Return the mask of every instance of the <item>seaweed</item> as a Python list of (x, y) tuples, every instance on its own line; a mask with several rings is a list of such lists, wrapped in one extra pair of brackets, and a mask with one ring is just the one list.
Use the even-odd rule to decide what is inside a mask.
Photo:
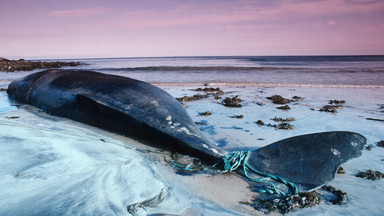
[[(322, 188), (315, 191), (299, 193), (296, 195), (288, 197), (279, 197), (272, 199), (255, 199), (250, 202), (249, 201), (243, 202), (238, 203), (250, 206), (259, 211), (263, 211), (265, 213), (278, 212), (284, 214), (301, 209), (305, 208), (318, 206), (323, 200), (328, 204), (337, 205), (344, 205), (348, 203), (349, 199), (347, 193), (336, 189), (332, 186), (323, 186)], [(326, 200), (322, 199), (321, 195), (318, 191), (320, 190), (325, 190), (333, 194), (337, 198)]]
[(270, 97), (265, 97), (269, 100), (273, 100), (271, 101), (275, 104), (285, 104), (295, 101), (293, 100), (292, 100), (285, 98), (281, 97), (283, 96), (278, 95), (274, 95)]
[(245, 116), (241, 115), (232, 115), (234, 116), (229, 116), (230, 118), (234, 118), (241, 119)]
[(285, 106), (276, 107), (277, 109), (284, 110), (290, 110), (291, 108), (287, 105), (283, 105)]
[(293, 117), (283, 118), (279, 118), (275, 117), (272, 119), (270, 119), (276, 122), (288, 122), (295, 121), (295, 118)]
[(257, 122), (256, 120), (256, 124), (260, 126), (266, 125), (265, 124), (262, 120), (258, 120)]
[(378, 147), (383, 147), (384, 149), (384, 140), (382, 140), (376, 143)]
[(206, 112), (201, 112), (200, 111), (199, 116), (209, 116), (213, 114), (209, 111), (204, 111)]
[(339, 109), (343, 106), (337, 105), (327, 105), (323, 107), (318, 111), (325, 112), (337, 113), (337, 109)]
[(223, 105), (227, 107), (233, 107), (238, 108), (242, 107), (242, 103), (241, 105), (240, 102), (244, 101), (241, 99), (237, 96), (231, 98), (230, 97), (226, 97), (222, 102)]
[(190, 101), (199, 100), (205, 98), (206, 98), (209, 96), (207, 95), (195, 94), (197, 95), (189, 96), (184, 96), (179, 98), (175, 98), (180, 102), (186, 102)]
[(384, 178), (384, 174), (378, 171), (374, 171), (370, 169), (365, 172), (359, 172), (356, 176), (356, 177), (363, 178), (370, 180), (381, 180), (379, 179)]

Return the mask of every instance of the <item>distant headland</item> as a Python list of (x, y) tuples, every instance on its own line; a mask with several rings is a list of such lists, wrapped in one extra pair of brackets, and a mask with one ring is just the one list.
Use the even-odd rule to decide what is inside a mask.
[(80, 62), (63, 62), (59, 61), (53, 62), (31, 61), (27, 61), (23, 59), (15, 60), (10, 60), (0, 57), (0, 71), (7, 72), (27, 71), (36, 70), (34, 69), (54, 68), (58, 68), (66, 66), (77, 66), (81, 64)]

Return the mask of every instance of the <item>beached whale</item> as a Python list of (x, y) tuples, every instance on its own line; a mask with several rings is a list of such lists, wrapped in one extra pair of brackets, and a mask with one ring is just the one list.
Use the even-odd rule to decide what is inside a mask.
[[(9, 86), (7, 92), (10, 98), (39, 108), (50, 114), (65, 117), (126, 135), (149, 141), (169, 150), (185, 153), (209, 162), (216, 161), (223, 158), (227, 153), (217, 147), (202, 135), (182, 105), (174, 98), (163, 90), (148, 83), (137, 80), (119, 76), (87, 71), (59, 70), (50, 70), (32, 74), (14, 81)], [(297, 185), (300, 191), (306, 191), (314, 189), (333, 179), (340, 164), (352, 158), (360, 156), (366, 140), (362, 135), (350, 132), (338, 131), (303, 135), (282, 140), (248, 153), (246, 161), (248, 166), (261, 172), (277, 175)]]

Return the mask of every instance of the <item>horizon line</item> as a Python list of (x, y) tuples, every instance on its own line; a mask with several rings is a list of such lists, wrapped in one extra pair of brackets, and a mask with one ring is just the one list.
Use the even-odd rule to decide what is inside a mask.
[(0, 54), (0, 58), (3, 58), (13, 60), (25, 59), (26, 60), (55, 60), (76, 59), (113, 59), (111, 58), (117, 59), (121, 59), (132, 58), (130, 59), (139, 58), (181, 58), (216, 57), (350, 57), (354, 56), (357, 57), (362, 56), (360, 57), (369, 56), (384, 56), (384, 54), (320, 54), (316, 55), (312, 54), (303, 54), (299, 55), (200, 55), (184, 55), (154, 56), (99, 56), (72, 56), (74, 57), (68, 56), (20, 56), (6, 56), (8, 55), (1, 56)]

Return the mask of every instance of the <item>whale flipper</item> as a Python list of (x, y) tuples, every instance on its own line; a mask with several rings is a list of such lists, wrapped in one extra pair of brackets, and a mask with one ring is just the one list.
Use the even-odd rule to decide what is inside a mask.
[(276, 142), (251, 152), (247, 163), (253, 168), (261, 172), (279, 176), (295, 184), (301, 192), (306, 191), (310, 191), (322, 186), (333, 179), (340, 165), (345, 162), (353, 158), (358, 157), (362, 154), (363, 147), (366, 143), (366, 138), (359, 134), (351, 132), (339, 131), (328, 132), (309, 134), (287, 138)]

